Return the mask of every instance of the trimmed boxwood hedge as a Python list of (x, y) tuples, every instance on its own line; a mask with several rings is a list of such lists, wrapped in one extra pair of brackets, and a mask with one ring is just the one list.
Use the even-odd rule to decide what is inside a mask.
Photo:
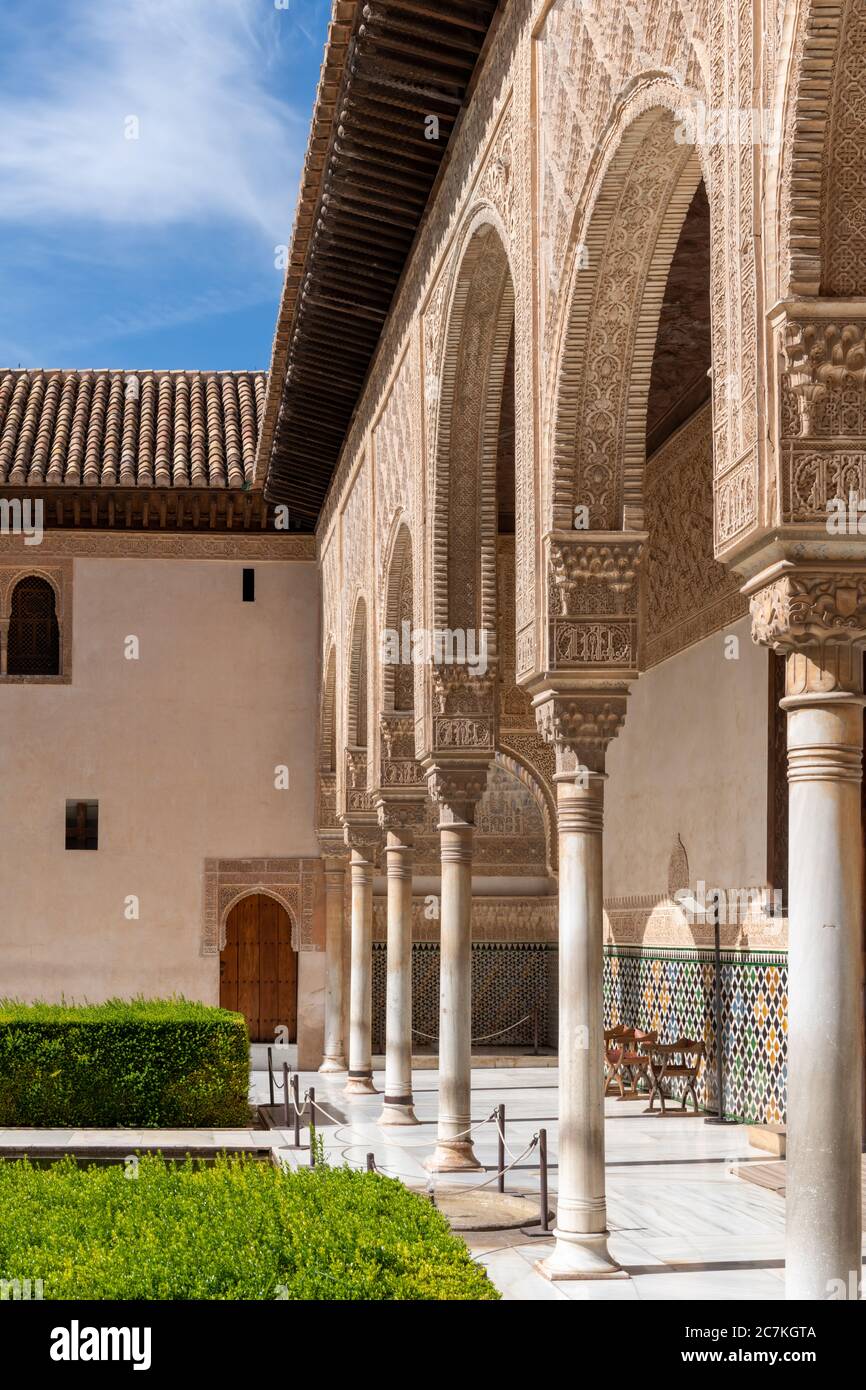
[(437, 1209), (397, 1181), (377, 1174), (324, 1167), (286, 1172), (248, 1158), (220, 1156), (211, 1167), (193, 1160), (174, 1167), (156, 1155), (142, 1155), (134, 1178), (123, 1165), (79, 1169), (70, 1156), (46, 1170), (22, 1161), (0, 1163), (0, 1280), (42, 1280), (43, 1299), (120, 1300), (496, 1300), (500, 1295)]
[(0, 999), (0, 1126), (99, 1127), (248, 1126), (249, 1044), (244, 1016), (180, 998), (163, 1000), (113, 999), (99, 1005), (27, 1004)]

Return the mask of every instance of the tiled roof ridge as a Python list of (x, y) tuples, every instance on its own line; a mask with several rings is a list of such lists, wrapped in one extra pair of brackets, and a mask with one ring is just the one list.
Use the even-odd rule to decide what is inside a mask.
[(267, 375), (268, 368), (255, 369), (251, 368), (230, 369), (226, 368), (165, 368), (157, 367), (135, 368), (111, 367), (64, 368), (58, 367), (13, 367), (0, 365), (0, 381), (8, 372), (14, 375), (77, 376), (87, 375), (152, 376), (206, 376), (210, 375), (231, 377)]
[(254, 483), (255, 459), (267, 384), (265, 371), (91, 368), (84, 369), (0, 368), (0, 486), (245, 487)]

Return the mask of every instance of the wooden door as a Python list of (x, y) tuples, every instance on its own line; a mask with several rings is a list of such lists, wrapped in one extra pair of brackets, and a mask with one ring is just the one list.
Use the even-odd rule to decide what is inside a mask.
[(297, 960), (291, 944), (291, 923), (287, 911), (268, 895), (258, 894), (241, 899), (230, 911), (226, 925), (226, 943), (220, 957), (220, 1006), (243, 1013), (247, 1021), (251, 1041), (274, 1042), (278, 1028), (285, 1028), (284, 1041), (296, 1042), (297, 986)]

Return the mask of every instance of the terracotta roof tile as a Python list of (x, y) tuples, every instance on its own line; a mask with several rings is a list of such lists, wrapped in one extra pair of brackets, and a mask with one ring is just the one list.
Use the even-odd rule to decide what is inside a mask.
[(43, 486), (204, 487), (237, 488), (253, 483), (256, 451), (267, 385), (265, 373), (221, 372), (24, 371), (0, 369), (0, 486)]

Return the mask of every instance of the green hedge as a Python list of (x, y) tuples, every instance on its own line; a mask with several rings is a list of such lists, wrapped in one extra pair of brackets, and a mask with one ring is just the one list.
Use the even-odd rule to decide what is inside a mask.
[(220, 1156), (210, 1168), (194, 1160), (176, 1168), (151, 1154), (140, 1157), (137, 1177), (128, 1177), (124, 1166), (79, 1169), (69, 1156), (48, 1170), (35, 1168), (25, 1161), (0, 1163), (0, 1280), (42, 1280), (43, 1299), (240, 1300), (494, 1300), (500, 1295), (429, 1200), (407, 1190), (399, 1181), (375, 1174), (323, 1167), (286, 1172), (252, 1159)]
[(241, 1015), (178, 998), (165, 1000), (138, 999), (77, 1006), (0, 1000), (0, 1126), (106, 1127), (111, 1126), (248, 1126), (249, 1055), (246, 1023)]

